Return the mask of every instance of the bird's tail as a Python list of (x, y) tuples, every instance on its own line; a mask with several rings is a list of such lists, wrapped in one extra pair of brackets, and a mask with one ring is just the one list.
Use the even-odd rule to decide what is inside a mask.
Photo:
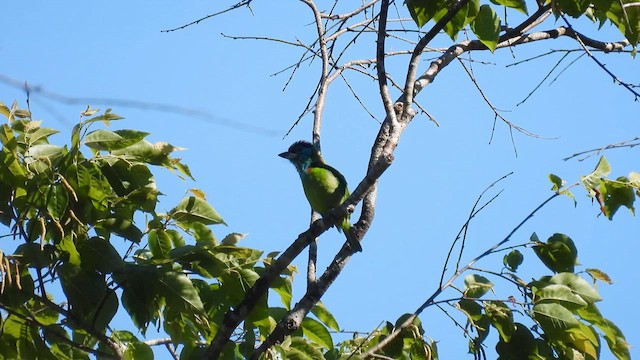
[(362, 247), (360, 243), (353, 235), (350, 230), (351, 230), (349, 225), (349, 228), (345, 229), (344, 228), (344, 233), (348, 242), (354, 253), (356, 252), (360, 252), (362, 251)]

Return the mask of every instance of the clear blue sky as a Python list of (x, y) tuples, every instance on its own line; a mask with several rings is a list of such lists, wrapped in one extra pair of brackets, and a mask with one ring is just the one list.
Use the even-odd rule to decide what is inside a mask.
[[(311, 118), (306, 116), (287, 138), (282, 138), (306, 104), (318, 77), (318, 62), (301, 66), (287, 91), (281, 91), (290, 74), (270, 75), (295, 63), (303, 50), (271, 42), (232, 40), (220, 35), (264, 36), (309, 42), (314, 37), (311, 13), (298, 1), (255, 1), (251, 10), (241, 9), (174, 33), (160, 33), (224, 8), (222, 2), (65, 2), (12, 1), (4, 4), (0, 34), (0, 74), (72, 98), (97, 98), (103, 101), (66, 103), (34, 93), (30, 101), (35, 119), (44, 119), (46, 126), (65, 130), (52, 139), (67, 144), (69, 132), (86, 106), (108, 108), (127, 118), (112, 127), (150, 131), (150, 141), (165, 141), (189, 149), (179, 154), (190, 167), (198, 182), (180, 181), (160, 170), (155, 173), (164, 196), (159, 210), (170, 209), (189, 187), (201, 188), (230, 226), (213, 229), (219, 238), (232, 231), (250, 234), (242, 243), (269, 252), (283, 250), (307, 226), (309, 212), (294, 168), (276, 155), (298, 139), (311, 139)], [(394, 321), (403, 313), (413, 311), (436, 289), (446, 251), (482, 189), (510, 171), (514, 174), (496, 188), (505, 192), (471, 224), (464, 259), (470, 259), (502, 238), (550, 194), (547, 173), (554, 173), (572, 182), (591, 171), (599, 159), (561, 161), (567, 155), (640, 136), (639, 102), (584, 56), (550, 85), (548, 80), (525, 104), (516, 107), (560, 59), (561, 53), (507, 68), (508, 64), (554, 49), (574, 49), (578, 46), (568, 38), (498, 51), (472, 54), (473, 59), (492, 63), (474, 63), (473, 70), (485, 93), (510, 121), (550, 139), (536, 139), (514, 132), (516, 158), (507, 126), (498, 121), (491, 145), (493, 115), (458, 62), (451, 63), (417, 98), (440, 123), (438, 128), (423, 115), (416, 118), (401, 139), (394, 164), (381, 178), (375, 222), (363, 243), (364, 252), (355, 256), (323, 300), (345, 330), (371, 331), (384, 320)], [(566, 233), (577, 242), (581, 266), (605, 270), (616, 282), (612, 285), (599, 284), (601, 312), (623, 329), (636, 357), (640, 355), (640, 308), (634, 305), (638, 297), (638, 219), (623, 208), (612, 222), (604, 218), (582, 189), (576, 188), (577, 207), (567, 198), (557, 198), (514, 235), (513, 244), (525, 243), (534, 230), (543, 240), (556, 232)], [(371, 145), (380, 125), (363, 111), (343, 83), (338, 83), (329, 93), (322, 135), (324, 159), (344, 173), (353, 188), (364, 175)], [(421, 317), (428, 335), (439, 342), (441, 359), (461, 358), (468, 348), (465, 338), (441, 311), (431, 307)], [(596, 55), (622, 79), (640, 84), (640, 63), (627, 54)], [(375, 82), (356, 73), (345, 74), (376, 117), (384, 117)], [(640, 170), (636, 149), (607, 152), (615, 177)], [(183, 107), (211, 114), (203, 117), (132, 107), (108, 98)], [(336, 231), (329, 231), (320, 239), (320, 269), (324, 269), (344, 239)], [(607, 24), (601, 33), (590, 22), (577, 22), (589, 35), (605, 40), (619, 41), (623, 36)], [(23, 91), (0, 81), (0, 101), (26, 103)], [(530, 249), (519, 274), (527, 281), (543, 272)], [(358, 43), (361, 58), (373, 58), (373, 38), (364, 38)], [(304, 292), (305, 258), (298, 259), (297, 297)], [(406, 57), (389, 62), (389, 70), (399, 82)], [(498, 255), (481, 261), (477, 266), (499, 270), (503, 259)], [(497, 280), (500, 300), (516, 294)], [(433, 46), (448, 46), (450, 39), (441, 36)], [(551, 19), (542, 28), (560, 26)]]

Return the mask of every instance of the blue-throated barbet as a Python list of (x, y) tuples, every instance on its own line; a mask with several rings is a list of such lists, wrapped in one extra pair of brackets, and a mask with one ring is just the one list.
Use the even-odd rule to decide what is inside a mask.
[[(341, 205), (350, 195), (345, 177), (339, 171), (325, 163), (319, 151), (310, 143), (306, 141), (298, 141), (291, 145), (287, 151), (278, 155), (289, 160), (295, 167), (300, 176), (305, 194), (312, 209), (324, 217), (330, 210)], [(337, 222), (336, 227), (338, 230), (344, 232), (353, 251), (362, 251), (361, 244), (350, 234), (350, 217), (348, 214), (345, 218)]]

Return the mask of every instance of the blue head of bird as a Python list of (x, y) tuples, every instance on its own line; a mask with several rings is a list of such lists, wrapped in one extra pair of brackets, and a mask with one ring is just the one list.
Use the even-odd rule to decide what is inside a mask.
[(309, 142), (302, 140), (291, 145), (287, 151), (279, 154), (280, 157), (287, 159), (294, 165), (300, 176), (304, 175), (306, 171), (312, 163), (317, 161), (322, 162), (322, 158), (318, 150)]

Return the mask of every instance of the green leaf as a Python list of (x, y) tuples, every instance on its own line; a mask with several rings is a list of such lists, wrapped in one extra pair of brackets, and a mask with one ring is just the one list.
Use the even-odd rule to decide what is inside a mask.
[(588, 268), (584, 270), (595, 279), (603, 281), (609, 284), (613, 284), (613, 281), (609, 275), (602, 271), (598, 269), (592, 268)]
[(310, 344), (303, 339), (298, 337), (292, 337), (291, 343), (289, 347), (286, 351), (286, 356), (287, 360), (324, 360), (324, 357), (321, 351)]
[(305, 336), (312, 341), (326, 349), (331, 349), (334, 347), (332, 338), (329, 332), (325, 326), (321, 323), (311, 318), (305, 317), (302, 322), (302, 328), (304, 336)]
[(154, 257), (158, 259), (164, 259), (168, 257), (169, 253), (172, 248), (172, 241), (170, 236), (163, 230), (152, 229), (148, 235), (148, 240), (149, 248)]
[(131, 342), (126, 344), (126, 348), (123, 355), (123, 359), (128, 360), (153, 360), (154, 358), (153, 352), (150, 346), (142, 342), (137, 341), (135, 342)]
[(515, 9), (525, 14), (529, 14), (526, 6), (526, 2), (523, 0), (489, 0), (493, 3), (497, 5), (503, 5), (507, 7)]
[[(89, 124), (95, 122), (102, 121), (107, 127), (110, 123), (110, 121), (120, 120), (125, 118), (113, 113), (111, 113), (111, 109), (106, 109), (108, 110), (105, 110), (104, 114), (88, 119), (83, 122), (83, 124)], [(90, 116), (95, 113), (90, 110), (86, 110), (82, 113), (85, 114), (91, 114)]]
[(124, 266), (124, 262), (118, 252), (109, 241), (101, 237), (96, 236), (84, 241), (79, 241), (77, 244), (77, 249), (81, 258), (83, 268), (88, 269), (96, 270), (103, 273), (110, 273), (116, 271)]
[(581, 181), (589, 192), (598, 187), (602, 178), (606, 178), (609, 174), (611, 170), (611, 168), (608, 162), (604, 156), (602, 156), (593, 172), (585, 176), (581, 176)]
[(444, 9), (446, 10), (446, 1), (442, 0), (431, 1), (427, 0), (406, 0), (406, 4), (410, 14), (416, 23), (419, 28), (426, 24), (429, 20), (433, 18), (436, 13)]
[(596, 302), (602, 300), (602, 299), (595, 289), (585, 280), (581, 277), (575, 274), (571, 273), (561, 273), (551, 277), (549, 282), (555, 284), (562, 284), (567, 286), (575, 293), (588, 303)]
[(543, 263), (551, 270), (557, 273), (564, 272), (573, 272), (577, 261), (578, 251), (573, 241), (566, 235), (556, 233), (548, 239), (547, 243), (543, 243), (535, 240), (532, 235), (532, 239), (536, 244), (533, 248), (536, 254)]
[(487, 4), (480, 6), (479, 11), (475, 19), (471, 24), (471, 28), (481, 42), (492, 52), (496, 49), (499, 37), (500, 29), (500, 19), (491, 7)]
[(221, 242), (221, 245), (235, 245), (241, 240), (247, 236), (247, 234), (235, 233), (230, 233), (232, 234), (228, 234)]
[(492, 283), (486, 278), (480, 275), (474, 274), (465, 276), (464, 282), (465, 286), (464, 296), (470, 298), (480, 298), (485, 294), (492, 289), (494, 284)]
[(164, 285), (164, 291), (168, 306), (200, 312), (204, 312), (203, 304), (191, 280), (184, 274), (168, 271), (161, 275), (160, 280), (161, 284)]
[(92, 149), (108, 151), (117, 150), (130, 146), (144, 139), (150, 133), (132, 130), (121, 130), (111, 131), (103, 129), (99, 129), (89, 133), (84, 139), (85, 145)]
[(331, 313), (324, 305), (321, 301), (318, 301), (315, 306), (311, 309), (311, 313), (315, 315), (321, 322), (331, 329), (335, 331), (339, 331), (340, 329), (338, 324), (336, 320)]
[(591, 2), (590, 0), (553, 0), (553, 7), (556, 14), (559, 15), (558, 11), (565, 13), (575, 18), (580, 17), (588, 8)]
[(193, 223), (201, 223), (206, 225), (219, 224), (226, 224), (214, 208), (204, 200), (191, 195), (190, 197), (183, 198), (177, 206), (168, 213), (176, 221), (188, 224)]
[[(479, 4), (479, 0), (470, 0), (463, 8), (459, 10), (451, 20), (445, 26), (444, 31), (449, 35), (451, 39), (455, 41), (458, 33), (462, 29), (473, 21), (478, 13), (480, 5)], [(438, 21), (447, 13), (448, 9), (446, 7), (435, 14), (434, 15), (434, 20)]]
[(67, 191), (63, 185), (59, 184), (53, 184), (49, 189), (47, 196), (47, 210), (50, 217), (57, 221), (58, 221), (65, 215), (67, 207), (69, 203), (69, 197)]
[[(280, 297), (281, 301), (287, 310), (291, 310), (292, 290), (292, 284), (289, 278), (278, 277), (271, 283), (271, 288), (275, 290)], [(326, 325), (333, 329), (332, 325), (325, 322), (326, 318), (321, 318), (314, 312), (315, 306), (311, 311)], [(337, 328), (333, 330), (338, 330)]]
[(101, 228), (109, 232), (114, 233), (124, 238), (132, 241), (138, 244), (143, 236), (142, 231), (135, 226), (133, 222), (127, 219), (113, 218), (107, 218), (100, 221), (96, 226)]
[[(606, 12), (606, 15), (609, 20), (617, 26), (620, 31), (635, 48), (640, 40), (640, 8), (637, 6), (632, 6), (637, 2), (634, 0), (622, 0), (620, 1), (612, 1)], [(623, 8), (621, 5), (627, 5)]]
[(604, 201), (604, 207), (603, 205), (604, 214), (611, 220), (618, 209), (622, 206), (626, 207), (634, 214), (635, 190), (626, 177), (620, 177), (614, 181), (606, 179), (602, 179), (599, 189), (600, 192)]
[(114, 278), (123, 291), (121, 296), (122, 304), (129, 314), (134, 324), (144, 334), (149, 323), (154, 320), (159, 316), (161, 301), (158, 289), (159, 280), (155, 267), (141, 265), (127, 264), (122, 270), (114, 273)]
[(512, 312), (503, 302), (495, 301), (485, 302), (484, 307), (485, 313), (491, 323), (498, 331), (502, 340), (508, 342), (516, 329), (515, 326)]
[(515, 323), (515, 329), (509, 341), (504, 341), (501, 336), (495, 350), (499, 356), (499, 359), (537, 359), (537, 357), (532, 357), (532, 355), (536, 354), (536, 344), (535, 339), (530, 330), (520, 323)]
[(570, 309), (576, 309), (588, 306), (588, 303), (584, 299), (573, 292), (568, 286), (560, 284), (551, 284), (546, 286), (535, 292), (536, 297), (535, 301), (536, 303), (547, 302), (557, 302)]
[(536, 319), (542, 326), (545, 331), (553, 332), (556, 329), (564, 329), (577, 326), (579, 322), (575, 317), (572, 312), (565, 307), (557, 303), (538, 303), (534, 305), (532, 310), (534, 319)]
[(503, 262), (504, 266), (508, 268), (511, 272), (516, 272), (517, 268), (521, 265), (524, 259), (523, 255), (519, 250), (515, 249), (508, 254), (503, 257)]

